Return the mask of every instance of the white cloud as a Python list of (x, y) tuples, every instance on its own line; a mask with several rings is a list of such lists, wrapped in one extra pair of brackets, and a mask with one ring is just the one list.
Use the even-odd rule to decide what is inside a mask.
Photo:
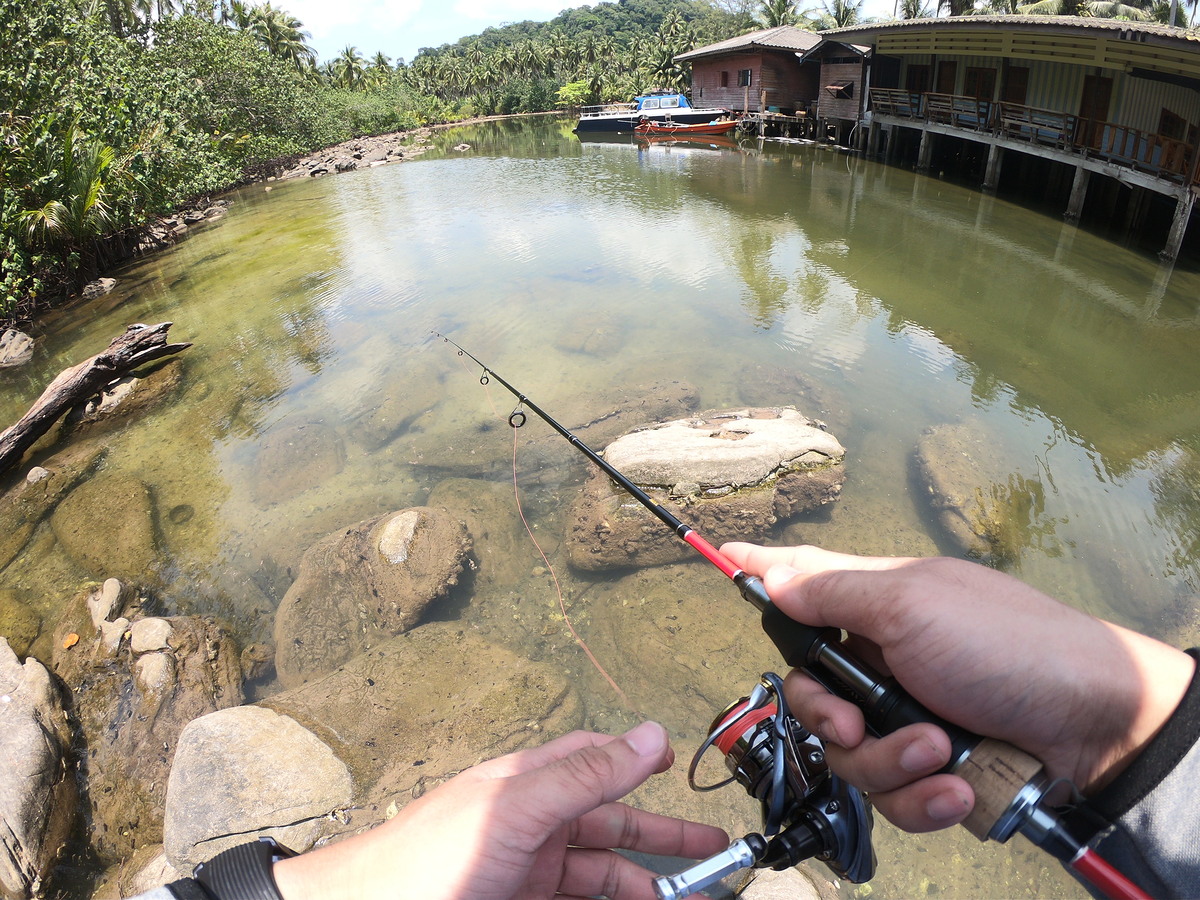
[(455, 14), (476, 21), (484, 21), (491, 25), (528, 20), (545, 21), (553, 18), (564, 9), (582, 5), (561, 0), (520, 0), (498, 3), (494, 0), (458, 0), (453, 7)]

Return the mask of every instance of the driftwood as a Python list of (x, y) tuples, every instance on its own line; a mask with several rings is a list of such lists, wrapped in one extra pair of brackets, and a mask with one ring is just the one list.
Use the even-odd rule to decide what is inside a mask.
[(152, 326), (137, 324), (129, 326), (125, 333), (114, 339), (106, 350), (60, 373), (20, 420), (0, 434), (0, 474), (17, 464), (25, 452), (69, 409), (86, 401), (116, 380), (145, 364), (188, 348), (190, 343), (166, 344), (166, 334), (172, 323), (167, 322)]

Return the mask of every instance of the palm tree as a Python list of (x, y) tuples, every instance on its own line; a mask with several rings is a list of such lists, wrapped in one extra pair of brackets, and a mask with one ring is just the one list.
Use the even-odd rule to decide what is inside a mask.
[(929, 16), (931, 12), (925, 4), (925, 0), (901, 0), (900, 9), (900, 18), (905, 19), (923, 18)]
[(759, 20), (764, 27), (770, 28), (788, 25), (796, 25), (800, 19), (800, 14), (796, 8), (796, 0), (763, 0), (759, 15)]
[(362, 87), (366, 70), (366, 61), (354, 46), (347, 45), (332, 62), (335, 83), (351, 90), (356, 90)]
[(303, 30), (303, 23), (283, 10), (275, 8), (269, 3), (254, 7), (251, 11), (251, 20), (248, 30), (268, 52), (277, 57), (291, 61), (299, 71), (315, 62), (316, 52), (306, 43), (311, 34)]

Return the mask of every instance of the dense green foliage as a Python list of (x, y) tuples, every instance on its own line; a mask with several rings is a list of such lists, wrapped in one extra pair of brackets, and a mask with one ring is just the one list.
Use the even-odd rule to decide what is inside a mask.
[(313, 53), (297, 51), (297, 38), (285, 31), (292, 19), (270, 7), (242, 8), (245, 28), (182, 13), (159, 15), (153, 20), (121, 17), (119, 4), (66, 0), (52, 6), (42, 0), (0, 0), (0, 31), (6, 46), (0, 58), (0, 175), (0, 319), (29, 315), (43, 299), (68, 292), (109, 264), (126, 256), (140, 226), (192, 198), (236, 183), (248, 167), (364, 134), (411, 128), (428, 119), (444, 119), (449, 112), (436, 98), (418, 97), (392, 69), (366, 93), (328, 80), (312, 69)]
[(549, 23), (525, 22), (488, 31), (436, 50), (422, 50), (410, 67), (379, 52), (368, 60), (353, 46), (319, 66), (301, 22), (279, 7), (226, 0), (0, 0), (0, 31), (6, 46), (0, 58), (0, 189), (0, 320), (30, 315), (44, 298), (69, 292), (127, 254), (147, 221), (191, 199), (235, 183), (253, 166), (348, 139), (482, 114), (543, 111), (567, 104), (628, 97), (644, 88), (686, 86), (686, 72), (672, 60), (677, 53), (754, 27), (746, 14), (712, 0), (620, 0), (567, 11)]

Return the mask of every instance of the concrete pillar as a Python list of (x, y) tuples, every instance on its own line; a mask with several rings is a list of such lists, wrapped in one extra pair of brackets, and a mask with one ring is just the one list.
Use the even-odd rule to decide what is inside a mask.
[(1196, 199), (1196, 192), (1188, 186), (1183, 192), (1179, 200), (1169, 233), (1167, 243), (1163, 251), (1159, 255), (1162, 260), (1173, 260), (1177, 258)]
[(986, 193), (994, 193), (997, 188), (1004, 151), (1002, 147), (997, 144), (991, 144), (982, 189)]
[(930, 167), (933, 145), (934, 134), (928, 130), (923, 130), (921, 140), (918, 156), (917, 166), (917, 170), (921, 172), (927, 172)]
[(1064, 219), (1069, 222), (1078, 222), (1083, 208), (1091, 173), (1082, 166), (1078, 166), (1076, 169), (1067, 211), (1064, 214)]
[(867, 153), (868, 158), (874, 159), (879, 156), (879, 147), (882, 131), (880, 124), (872, 118), (868, 128)]

